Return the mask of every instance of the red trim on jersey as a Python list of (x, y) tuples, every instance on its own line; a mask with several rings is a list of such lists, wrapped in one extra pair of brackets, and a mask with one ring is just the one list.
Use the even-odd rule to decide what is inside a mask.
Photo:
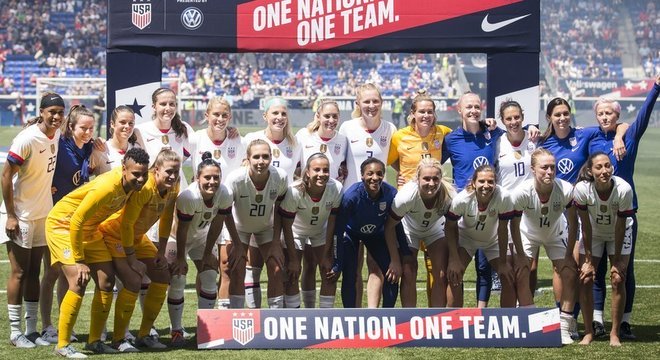
[(23, 165), (23, 164), (25, 160), (17, 154), (10, 151), (9, 153), (8, 151), (7, 161), (9, 161), (19, 166)]
[(273, 144), (277, 145), (283, 142), (285, 140), (283, 139), (281, 140), (270, 140)]
[(400, 216), (395, 213), (392, 208), (390, 208), (389, 213), (390, 217), (391, 217), (396, 220), (400, 222), (403, 217), (404, 216)]
[(284, 199), (285, 195), (286, 194), (284, 194), (280, 196), (275, 200), (278, 201), (282, 201)]
[(377, 129), (372, 130), (368, 129), (365, 129), (366, 132), (370, 134), (375, 132)]
[(588, 208), (587, 204), (580, 204), (574, 201), (573, 202), (573, 203), (578, 209), (583, 210), (587, 210)]
[(281, 216), (290, 219), (294, 219), (296, 215), (296, 212), (289, 212), (285, 210), (281, 207), (278, 207), (278, 211)]
[(223, 144), (224, 140), (212, 140), (212, 143), (217, 146), (219, 146)]
[(508, 220), (512, 219), (515, 215), (515, 211), (511, 210), (513, 211), (511, 211), (504, 213), (500, 213), (498, 217), (499, 217), (500, 220)]
[(454, 221), (458, 221), (461, 217), (460, 215), (455, 214), (450, 211), (448, 211), (445, 216), (446, 218)]
[(181, 221), (191, 221), (193, 217), (193, 215), (186, 214), (177, 209), (177, 218)]
[(168, 132), (172, 129), (170, 128), (166, 129), (158, 129), (161, 133), (165, 134), (170, 133)]
[(311, 197), (310, 195), (310, 199), (314, 202), (319, 202), (322, 198)]
[(339, 207), (337, 208), (333, 208), (331, 209), (331, 213), (332, 215), (336, 215), (338, 213), (340, 208)]
[(121, 155), (125, 155), (126, 151), (127, 150), (118, 150), (118, 153)]
[(185, 157), (190, 157), (191, 154), (190, 153), (186, 148), (183, 148), (183, 153)]
[(633, 216), (635, 212), (634, 209), (629, 209), (631, 210), (622, 211), (618, 211), (617, 214), (620, 217), (631, 217)]
[(219, 214), (226, 215), (230, 215), (232, 212), (232, 206), (227, 207), (229, 208), (223, 209), (219, 209), (218, 212)]
[(333, 139), (331, 138), (333, 137), (327, 138), (323, 137), (319, 136), (319, 137), (322, 141), (327, 142)]
[(521, 145), (522, 141), (518, 142), (511, 142), (512, 147), (519, 147)]

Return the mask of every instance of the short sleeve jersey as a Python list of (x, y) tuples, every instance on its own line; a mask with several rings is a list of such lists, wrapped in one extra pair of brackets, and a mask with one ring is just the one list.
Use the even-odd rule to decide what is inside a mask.
[(445, 136), (451, 132), (451, 129), (443, 125), (436, 125), (426, 137), (421, 137), (418, 132), (414, 130), (412, 126), (408, 126), (398, 130), (393, 134), (389, 151), (387, 162), (390, 165), (398, 160), (399, 162), (399, 173), (406, 181), (410, 181), (414, 176), (416, 172), (417, 166), (421, 159), (428, 157), (434, 158), (440, 161), (442, 158), (442, 146)]
[(327, 139), (322, 139), (317, 132), (311, 133), (306, 128), (302, 128), (297, 132), (296, 137), (298, 143), (302, 150), (301, 167), (304, 167), (309, 157), (316, 153), (323, 153), (328, 157), (330, 164), (330, 174), (331, 178), (336, 179), (340, 176), (339, 171), (340, 164), (346, 160), (347, 144), (347, 138), (343, 135), (336, 132), (334, 137)]
[(200, 129), (191, 138), (191, 158), (194, 172), (202, 161), (202, 154), (207, 151), (212, 154), (212, 159), (220, 164), (223, 175), (223, 182), (228, 174), (232, 171), (239, 168), (246, 157), (246, 151), (240, 136), (232, 139), (226, 138), (220, 143), (215, 142), (210, 139), (207, 133), (207, 129)]
[(176, 203), (176, 210), (179, 221), (188, 221), (191, 223), (188, 229), (187, 238), (189, 242), (199, 240), (205, 239), (209, 229), (211, 222), (218, 213), (226, 215), (231, 215), (231, 209), (233, 201), (230, 191), (226, 186), (221, 184), (215, 194), (212, 201), (208, 204), (204, 202), (197, 182), (193, 182), (189, 187), (180, 193)]
[(440, 230), (444, 231), (441, 227), (443, 223), (441, 220), (447, 212), (451, 204), (447, 203), (444, 207), (439, 210), (435, 207), (430, 209), (426, 207), (419, 193), (419, 185), (415, 182), (407, 182), (399, 191), (395, 197), (391, 207), (390, 214), (396, 219), (402, 221), (407, 232), (420, 237), (430, 232), (435, 232)]
[(121, 239), (124, 247), (132, 246), (141, 239), (156, 222), (160, 219), (159, 226), (159, 237), (164, 238), (168, 238), (172, 227), (174, 206), (179, 191), (179, 187), (178, 183), (161, 196), (157, 186), (155, 178), (152, 173), (141, 190), (133, 193), (126, 203), (123, 209), (112, 215), (99, 226), (99, 230), (103, 233), (115, 238)]
[(592, 232), (594, 236), (608, 237), (614, 239), (616, 221), (617, 217), (627, 217), (627, 225), (631, 225), (633, 220), (630, 218), (634, 213), (632, 188), (626, 181), (614, 175), (612, 179), (614, 186), (609, 198), (603, 199), (598, 195), (593, 182), (582, 181), (576, 184), (573, 194), (575, 204), (579, 209), (588, 211), (591, 222)]
[(382, 120), (380, 126), (372, 132), (367, 131), (362, 127), (360, 119), (353, 119), (343, 123), (338, 131), (348, 139), (348, 149), (346, 159), (348, 174), (347, 178), (343, 185), (346, 187), (360, 181), (360, 166), (366, 158), (374, 157), (386, 163), (392, 136), (396, 130), (396, 127), (388, 121)]
[[(45, 218), (53, 206), (53, 202), (51, 190), (58, 152), (58, 144), (61, 132), (57, 130), (52, 138), (47, 137), (39, 128), (36, 123), (20, 131), (13, 140), (8, 153), (7, 161), (19, 167), (18, 172), (12, 177), (14, 209), (16, 216), (23, 221), (27, 221)], [(3, 201), (2, 210), (6, 211)]]
[(317, 235), (325, 231), (330, 214), (336, 214), (341, 204), (341, 191), (342, 187), (340, 183), (333, 179), (329, 179), (322, 197), (319, 199), (313, 199), (309, 194), (301, 192), (299, 188), (300, 180), (295, 182), (289, 186), (286, 194), (280, 205), (280, 213), (283, 217), (294, 218), (293, 229), (294, 234), (305, 236)]
[(446, 216), (450, 220), (458, 221), (459, 232), (459, 236), (468, 238), (475, 242), (482, 244), (489, 244), (497, 240), (497, 233), (499, 224), (499, 220), (508, 220), (512, 218), (514, 213), (511, 198), (507, 192), (503, 188), (498, 185), (495, 190), (489, 203), (485, 209), (480, 209), (477, 200), (475, 192), (466, 190), (461, 191), (453, 200), (450, 208)]
[(150, 160), (150, 167), (154, 162), (156, 157), (161, 150), (165, 148), (169, 148), (178, 154), (183, 160), (190, 156), (190, 146), (189, 139), (194, 133), (194, 129), (188, 124), (184, 122), (183, 123), (187, 131), (187, 136), (178, 137), (172, 128), (166, 131), (159, 130), (151, 120), (137, 125), (143, 139), (145, 147), (145, 151), (149, 154)]
[(273, 226), (273, 210), (275, 202), (283, 200), (287, 190), (287, 174), (281, 169), (269, 166), (269, 177), (267, 182), (263, 189), (257, 189), (249, 176), (249, 168), (240, 168), (231, 173), (225, 184), (232, 194), (234, 203), (233, 208), (233, 215), (237, 230), (248, 233), (259, 233)]
[(536, 148), (535, 142), (530, 141), (526, 131), (523, 140), (520, 144), (512, 144), (506, 136), (501, 136), (498, 140), (496, 154), (496, 161), (497, 177), (499, 184), (506, 189), (511, 191), (521, 184), (525, 180), (531, 178), (531, 154)]
[(294, 178), (294, 174), (298, 164), (301, 164), (301, 153), (300, 144), (291, 144), (285, 137), (281, 142), (275, 143), (266, 136), (265, 130), (258, 131), (246, 134), (243, 140), (246, 150), (252, 140), (261, 139), (269, 143), (271, 150), (271, 166), (282, 169), (287, 176), (289, 182), (293, 182)]
[(556, 234), (561, 231), (560, 227), (565, 209), (571, 206), (572, 200), (572, 185), (565, 181), (559, 179), (555, 179), (550, 197), (546, 202), (542, 202), (535, 188), (534, 179), (528, 179), (515, 189), (513, 196), (514, 206), (517, 214), (522, 214), (521, 226), (520, 227), (527, 237), (537, 239), (542, 238)]

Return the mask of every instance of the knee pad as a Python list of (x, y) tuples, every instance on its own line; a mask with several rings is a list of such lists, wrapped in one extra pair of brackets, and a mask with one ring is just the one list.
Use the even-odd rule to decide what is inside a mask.
[(199, 273), (200, 286), (203, 293), (210, 294), (217, 294), (217, 284), (218, 272), (214, 270), (206, 270)]
[(186, 284), (186, 279), (185, 275), (176, 275), (172, 276), (168, 293), (168, 298), (173, 299), (180, 299), (184, 298), (184, 292)]

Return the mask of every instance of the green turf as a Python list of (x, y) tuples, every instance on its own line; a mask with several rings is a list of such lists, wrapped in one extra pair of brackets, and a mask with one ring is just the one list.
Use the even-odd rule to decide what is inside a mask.
[[(300, 350), (282, 350), (196, 351), (192, 342), (188, 348), (167, 351), (159, 354), (148, 353), (129, 355), (134, 358), (146, 358), (150, 356), (166, 356), (170, 359), (226, 357), (224, 358), (259, 359), (269, 356), (280, 359), (342, 359), (354, 357), (375, 359), (410, 358), (444, 358), (467, 359), (479, 358), (500, 359), (523, 359), (543, 357), (553, 359), (596, 358), (600, 359), (629, 358), (653, 359), (660, 356), (660, 314), (657, 310), (660, 296), (660, 280), (657, 275), (659, 263), (648, 260), (660, 260), (660, 225), (656, 217), (660, 204), (656, 189), (660, 175), (660, 129), (649, 129), (642, 142), (638, 156), (635, 180), (639, 194), (640, 208), (638, 216), (640, 223), (637, 250), (636, 276), (638, 286), (633, 317), (634, 330), (639, 340), (625, 342), (621, 349), (612, 349), (606, 340), (599, 340), (587, 347), (572, 345), (557, 349), (429, 349), (425, 348), (395, 349)], [(4, 280), (0, 286), (3, 307), (0, 312), (0, 355), (17, 359), (34, 359), (38, 357), (52, 357), (52, 347), (29, 350), (18, 350), (8, 345), (8, 320), (4, 307), (6, 301)], [(89, 323), (89, 307), (92, 296), (85, 296), (82, 309), (75, 328), (84, 341)], [(186, 311), (184, 315), (184, 325), (190, 331), (195, 331), (195, 309), (196, 299), (194, 293), (186, 293)], [(551, 272), (549, 260), (540, 259), (539, 287), (547, 288), (551, 287)], [(553, 306), (552, 292), (547, 290), (539, 293), (535, 299), (537, 306)], [(165, 305), (156, 324), (162, 335), (168, 333), (169, 321)], [(16, 132), (16, 128), (1, 128), (0, 133), (0, 144), (8, 145)], [(474, 288), (475, 275), (473, 266), (469, 266), (465, 276), (467, 288)], [(7, 279), (10, 265), (3, 260), (0, 264), (0, 279)], [(474, 291), (466, 291), (466, 306), (475, 306)], [(134, 330), (138, 327), (141, 314), (137, 308), (130, 327)], [(421, 307), (426, 305), (426, 296), (418, 291), (418, 302)], [(188, 289), (193, 290), (194, 271), (190, 271)], [(420, 271), (417, 287), (424, 288), (424, 276)], [(495, 305), (500, 300), (495, 293), (491, 299), (491, 304)], [(0, 254), (0, 260), (8, 259), (4, 249)], [(606, 306), (606, 319), (609, 318), (609, 302)], [(169, 334), (162, 338), (166, 344), (169, 340)], [(53, 321), (57, 320), (55, 310)], [(80, 349), (82, 344), (76, 344)]]

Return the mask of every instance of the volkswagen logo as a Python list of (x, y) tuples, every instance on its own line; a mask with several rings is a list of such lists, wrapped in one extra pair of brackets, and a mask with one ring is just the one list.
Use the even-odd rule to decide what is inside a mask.
[(184, 27), (190, 30), (195, 30), (199, 28), (203, 23), (204, 17), (202, 13), (198, 8), (194, 7), (187, 7), (181, 15), (181, 21)]
[(360, 232), (364, 234), (370, 234), (374, 232), (376, 228), (376, 225), (372, 224), (369, 224), (365, 225), (360, 228)]
[(473, 162), (473, 168), (475, 169), (483, 165), (488, 165), (489, 163), (488, 159), (486, 157), (482, 156), (478, 156)]
[(559, 171), (563, 174), (567, 174), (573, 170), (574, 169), (574, 165), (572, 161), (571, 160), (567, 158), (562, 158), (564, 159), (559, 160), (557, 166)]

